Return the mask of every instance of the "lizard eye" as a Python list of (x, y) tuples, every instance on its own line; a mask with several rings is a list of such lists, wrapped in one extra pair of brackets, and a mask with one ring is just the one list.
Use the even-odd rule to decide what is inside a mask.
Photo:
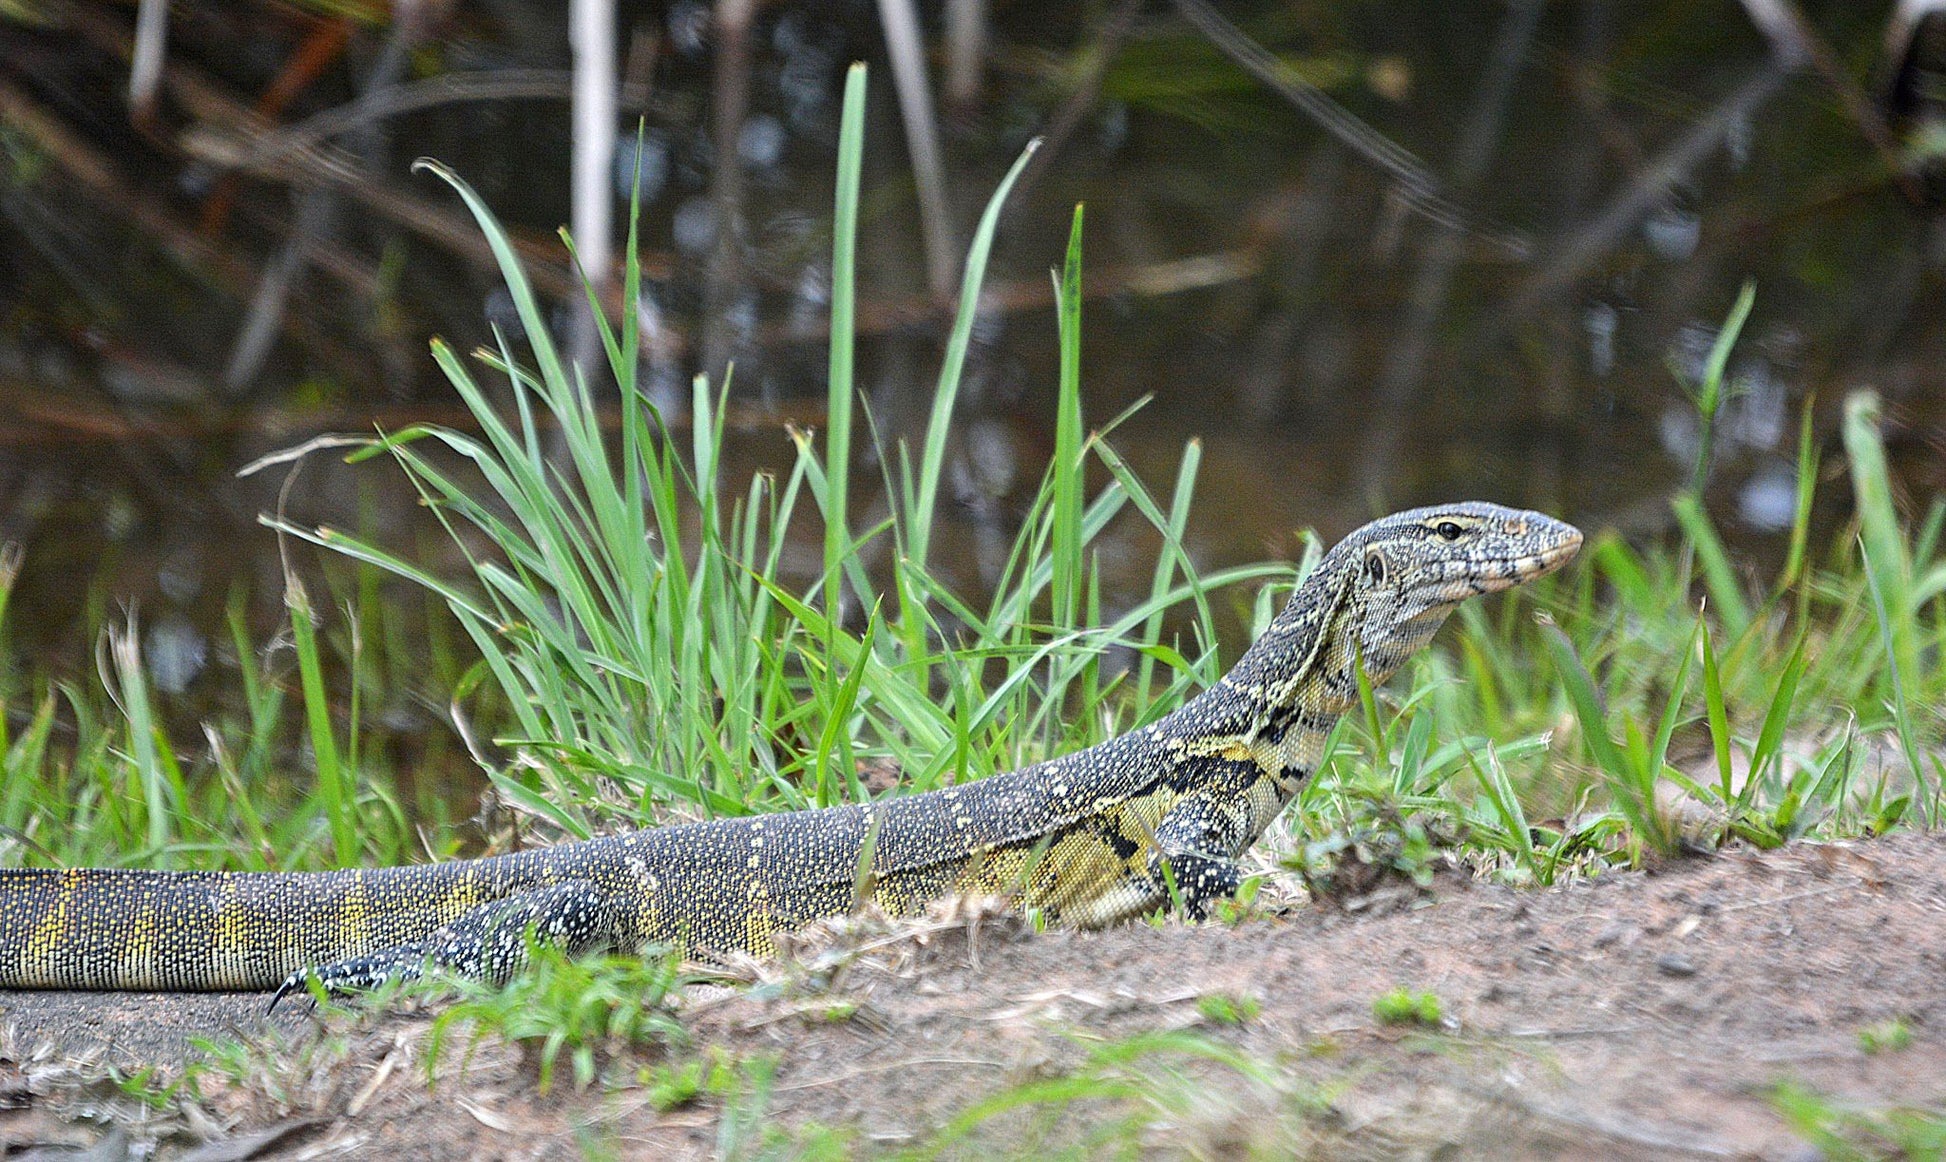
[(1435, 530), (1440, 537), (1449, 542), (1458, 540), (1462, 534), (1463, 530), (1457, 523), (1450, 521), (1443, 521), (1438, 524)]
[(1365, 573), (1371, 584), (1382, 584), (1385, 580), (1387, 571), (1384, 557), (1378, 552), (1374, 551), (1368, 555), (1365, 564)]

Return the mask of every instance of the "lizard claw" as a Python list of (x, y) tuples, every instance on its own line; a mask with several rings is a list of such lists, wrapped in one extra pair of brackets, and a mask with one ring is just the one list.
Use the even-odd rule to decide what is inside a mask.
[(420, 941), (384, 948), (291, 972), (271, 996), (268, 1013), (287, 995), (306, 989), (314, 979), (328, 995), (374, 989), (389, 982), (418, 979), (432, 964), (461, 975), (502, 983), (525, 964), (530, 940), (559, 944), (573, 954), (612, 943), (614, 921), (611, 902), (591, 883), (573, 879), (479, 906)]
[(266, 1011), (268, 1015), (286, 995), (306, 990), (314, 979), (327, 994), (344, 994), (376, 988), (389, 981), (416, 979), (423, 974), (427, 954), (415, 945), (384, 950), (323, 965), (303, 968), (290, 973), (274, 991)]
[[(1167, 860), (1170, 874), (1176, 886), (1176, 894), (1185, 915), (1192, 920), (1207, 920), (1216, 901), (1234, 897), (1241, 886), (1242, 868), (1232, 859), (1181, 851), (1165, 854), (1157, 851), (1151, 862), (1157, 864)], [(1165, 883), (1159, 867), (1152, 874), (1158, 883)]]
[(305, 987), (311, 975), (308, 969), (292, 972), (281, 982), (271, 997), (265, 1010), (266, 1017), (274, 1012), (278, 1004), (289, 994)]

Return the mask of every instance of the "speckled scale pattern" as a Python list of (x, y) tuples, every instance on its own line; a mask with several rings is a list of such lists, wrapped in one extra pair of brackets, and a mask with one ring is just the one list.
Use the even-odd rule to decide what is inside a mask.
[[(1379, 683), (1429, 640), (1458, 602), (1551, 572), (1576, 553), (1580, 532), (1547, 516), (1476, 502), (1405, 511), (1364, 526), (1336, 545), (1222, 681), (1159, 721), (1073, 755), (953, 788), (866, 804), (653, 829), (486, 859), (407, 867), (313, 873), (229, 873), (0, 869), (0, 987), (197, 990), (295, 988), (312, 972), (332, 988), (361, 987), (416, 973), (429, 961), (491, 979), (519, 970), (530, 932), (573, 949), (679, 941), (693, 952), (773, 951), (773, 935), (852, 908), (862, 889), (891, 913), (910, 913), (948, 891), (1008, 892), (1056, 922), (1100, 926), (1167, 904), (1171, 887), (1193, 915), (1237, 889), (1240, 857), (1309, 777), (1332, 723), (1355, 702), (1358, 666)], [(857, 870), (869, 841), (871, 874), (861, 886)]]

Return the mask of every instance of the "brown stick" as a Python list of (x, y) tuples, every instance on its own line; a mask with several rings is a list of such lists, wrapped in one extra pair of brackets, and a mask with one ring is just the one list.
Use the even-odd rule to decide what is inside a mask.
[[(307, 409), (272, 407), (207, 414), (138, 415), (71, 399), (52, 398), (37, 388), (0, 382), (0, 446), (31, 447), (90, 444), (127, 445), (137, 441), (206, 439), (213, 436), (258, 433), (295, 441), (319, 432), (397, 432), (414, 425), (434, 425), (464, 432), (479, 431), (477, 419), (461, 404), (403, 404), (358, 408)], [(820, 426), (825, 420), (822, 398), (782, 407), (731, 402), (725, 418), (730, 428), (746, 430)], [(606, 407), (596, 413), (599, 427), (618, 430), (623, 418), (619, 407)], [(671, 430), (685, 430), (690, 422), (688, 416), (664, 416)], [(543, 413), (534, 419), (538, 426), (549, 429), (557, 421)], [(24, 421), (18, 427), (5, 422), (9, 417)]]
[[(211, 282), (223, 292), (239, 299), (249, 295), (260, 274), (251, 264), (208, 243), (191, 229), (169, 216), (159, 203), (130, 189), (107, 158), (67, 129), (66, 124), (5, 79), (0, 79), (0, 118), (30, 137), (65, 171), (115, 214), (127, 221), (184, 268)], [(295, 342), (319, 354), (344, 375), (361, 365), (336, 342), (299, 317), (285, 318), (284, 327)]]
[[(344, 153), (323, 147), (285, 156), (261, 175), (301, 188), (332, 184), (370, 210), (485, 270), (497, 269), (491, 250), (469, 217), (455, 211), (445, 211), (379, 184)], [(179, 144), (188, 153), (215, 164), (233, 166), (257, 151), (260, 141), (275, 133), (275, 127), (227, 94), (212, 80), (179, 60), (168, 63), (164, 81), (172, 97), (206, 125), (186, 135)], [(529, 276), (538, 288), (558, 298), (578, 297), (583, 293), (556, 241), (509, 230), (514, 247), (528, 265)], [(76, 8), (72, 26), (99, 49), (126, 60), (132, 47), (125, 30), (89, 10)], [(645, 255), (644, 274), (666, 278), (668, 267)], [(604, 305), (612, 317), (619, 318), (619, 295), (611, 295)]]
[[(255, 111), (266, 120), (274, 120), (342, 54), (350, 36), (351, 24), (346, 18), (320, 22), (308, 32), (298, 49), (273, 82), (259, 97)], [(241, 184), (241, 175), (235, 171), (223, 175), (204, 202), (201, 226), (203, 233), (211, 236), (221, 233), (235, 203)]]
[(1088, 54), (1083, 75), (1041, 135), (1042, 145), (1020, 178), (1011, 204), (1025, 204), (1027, 192), (1034, 187), (1087, 113), (1097, 102), (1107, 68), (1119, 53), (1142, 7), (1142, 0), (1121, 0), (1100, 24), (1091, 42), (1080, 51)]
[(1502, 317), (1506, 320), (1521, 318), (1543, 305), (1551, 305), (1558, 294), (1602, 258), (1720, 143), (1732, 125), (1751, 116), (1782, 88), (1792, 74), (1789, 67), (1773, 59), (1760, 66), (1706, 116), (1654, 157), (1591, 221), (1573, 227), (1554, 255), (1517, 290)]
[(1924, 206), (1926, 194), (1917, 178), (1906, 168), (1893, 135), (1866, 94), (1838, 62), (1826, 43), (1793, 0), (1742, 0), (1748, 16), (1771, 43), (1773, 51), (1781, 60), (1807, 59), (1824, 82), (1833, 91), (1848, 116), (1887, 167), (1894, 182), (1911, 205)]

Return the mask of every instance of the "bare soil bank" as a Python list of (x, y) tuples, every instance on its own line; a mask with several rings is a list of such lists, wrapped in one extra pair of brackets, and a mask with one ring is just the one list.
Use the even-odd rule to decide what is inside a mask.
[[(161, 1138), (163, 1158), (407, 1158), (700, 1157), (755, 1149), (767, 1132), (783, 1157), (824, 1137), (862, 1155), (916, 1146), (982, 1098), (1078, 1075), (1092, 1080), (1083, 1101), (1030, 1107), (988, 1119), (967, 1152), (1004, 1155), (1115, 1148), (1165, 1156), (1818, 1158), (1776, 1110), (1780, 1082), (1809, 1087), (1838, 1107), (1946, 1109), (1946, 839), (1909, 835), (1871, 842), (1734, 853), (1542, 892), (1442, 880), (1433, 902), (1398, 900), (1352, 913), (1318, 904), (1271, 922), (1030, 935), (1006, 918), (940, 923), (808, 957), (776, 987), (693, 996), (683, 1017), (698, 1050), (732, 1061), (775, 1060), (767, 1095), (744, 1090), (658, 1113), (640, 1087), (538, 1090), (531, 1060), (484, 1043), (464, 1069), (450, 1050), (429, 1093), (423, 1064), (428, 1015), (400, 1012), (329, 1023), (348, 1049), (307, 1055), (319, 1024), (295, 1006), (266, 1022), (262, 997), (0, 992), (0, 1154)], [(204, 1086), (208, 1099), (189, 1110), (156, 1115), (89, 1074), (181, 1062), (189, 1037), (231, 1031), (284, 1042), (258, 1082)], [(1438, 996), (1442, 1027), (1399, 1028), (1374, 1018), (1373, 999), (1400, 986)], [(1911, 1033), (1905, 1047), (1866, 1053), (1859, 1032), (1893, 1022)], [(1179, 1033), (1241, 1053), (1244, 1067), (1218, 1060), (1154, 1033)]]

